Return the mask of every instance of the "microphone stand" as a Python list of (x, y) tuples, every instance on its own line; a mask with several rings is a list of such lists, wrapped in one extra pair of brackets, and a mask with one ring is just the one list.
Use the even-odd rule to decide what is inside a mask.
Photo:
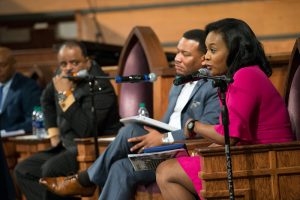
[(222, 123), (224, 128), (225, 148), (226, 161), (227, 171), (228, 188), (229, 192), (229, 198), (230, 200), (234, 200), (235, 199), (234, 192), (233, 177), (232, 168), (231, 153), (230, 148), (229, 125), (229, 121), (228, 110), (226, 102), (226, 93), (228, 84), (233, 82), (233, 79), (229, 78), (225, 76), (210, 76), (198, 75), (199, 78), (203, 78), (204, 80), (208, 79), (212, 79), (213, 81), (213, 87), (218, 87), (219, 89), (222, 106), (221, 112), (222, 116)]
[(89, 89), (91, 96), (91, 111), (93, 119), (92, 121), (93, 127), (94, 134), (93, 132), (94, 138), (94, 144), (96, 160), (99, 156), (99, 152), (98, 143), (98, 137), (97, 120), (97, 116), (95, 106), (95, 92), (94, 87), (95, 89), (95, 83), (97, 79), (113, 79), (113, 77), (105, 76), (99, 76), (89, 75), (86, 77), (81, 77), (81, 79), (84, 79), (88, 81), (89, 85)]
[[(89, 85), (89, 90), (92, 98), (91, 101), (91, 110), (93, 119), (92, 121), (93, 125), (94, 137), (94, 143), (96, 159), (99, 157), (98, 138), (97, 121), (97, 117), (95, 107), (95, 93), (94, 88), (95, 84), (95, 80), (100, 79), (115, 79), (115, 77), (105, 76), (83, 75), (85, 76), (72, 77), (70, 76), (66, 76), (63, 78), (76, 79), (83, 79), (88, 81)], [(134, 80), (130, 81), (128, 82), (134, 83)], [(140, 81), (142, 80), (137, 80)], [(120, 83), (122, 82), (117, 82)], [(149, 81), (151, 81), (150, 79)]]
[(89, 85), (89, 89), (91, 96), (91, 111), (93, 119), (92, 121), (93, 127), (94, 134), (93, 132), (94, 138), (94, 144), (96, 160), (99, 156), (98, 139), (97, 121), (97, 117), (95, 107), (95, 90), (94, 92), (95, 80), (97, 80), (93, 78), (89, 78), (88, 81)]
[(215, 87), (219, 87), (219, 89), (222, 105), (221, 113), (222, 115), (222, 121), (224, 128), (225, 148), (226, 161), (227, 171), (228, 188), (229, 192), (229, 198), (230, 200), (234, 200), (235, 199), (234, 192), (233, 178), (232, 167), (231, 155), (230, 146), (229, 127), (229, 123), (228, 108), (226, 102), (226, 96), (225, 92), (227, 91), (228, 82), (225, 81), (227, 80), (218, 79), (214, 79), (213, 86)]

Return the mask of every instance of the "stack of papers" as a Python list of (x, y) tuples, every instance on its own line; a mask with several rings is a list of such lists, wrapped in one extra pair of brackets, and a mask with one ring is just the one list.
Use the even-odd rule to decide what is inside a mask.
[(120, 123), (121, 122), (125, 124), (132, 123), (136, 123), (149, 126), (152, 127), (169, 132), (170, 131), (175, 131), (179, 129), (174, 127), (173, 127), (167, 124), (157, 120), (149, 118), (149, 117), (142, 116), (136, 115), (138, 116), (134, 116), (120, 119)]

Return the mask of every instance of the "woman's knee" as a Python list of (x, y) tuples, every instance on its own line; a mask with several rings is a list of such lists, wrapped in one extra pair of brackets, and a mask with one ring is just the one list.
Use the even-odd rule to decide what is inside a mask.
[(157, 168), (156, 171), (156, 180), (159, 184), (161, 183), (165, 183), (173, 181), (174, 178), (176, 178), (176, 168), (177, 168), (179, 164), (177, 160), (175, 159), (170, 159), (172, 160), (167, 160), (161, 163), (160, 164)]

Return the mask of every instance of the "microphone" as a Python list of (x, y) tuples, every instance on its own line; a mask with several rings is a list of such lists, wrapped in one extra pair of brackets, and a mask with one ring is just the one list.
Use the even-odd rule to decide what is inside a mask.
[(71, 75), (63, 76), (63, 78), (67, 78), (72, 80), (79, 79), (83, 79), (88, 77), (89, 75), (88, 71), (86, 69), (82, 69), (84, 70), (81, 70), (77, 72), (76, 72), (69, 74)]
[(116, 83), (121, 83), (128, 82), (132, 83), (139, 82), (154, 82), (157, 78), (156, 74), (154, 73), (149, 73), (151, 74), (138, 75), (122, 76), (117, 76), (115, 79)]
[(176, 76), (176, 77), (173, 82), (174, 85), (176, 86), (187, 83), (188, 82), (199, 80), (202, 78), (206, 78), (202, 76), (210, 76), (210, 70), (209, 70), (206, 68), (200, 68), (198, 71), (186, 76)]
[(141, 75), (120, 76), (113, 77), (107, 76), (96, 76), (90, 75), (86, 69), (82, 70), (81, 70), (76, 73), (71, 73), (70, 75), (64, 76), (63, 77), (63, 78), (67, 78), (71, 80), (86, 79), (86, 80), (101, 79), (115, 79), (115, 82), (118, 83), (128, 82), (132, 83), (141, 82), (154, 82), (157, 78), (156, 74), (153, 73)]

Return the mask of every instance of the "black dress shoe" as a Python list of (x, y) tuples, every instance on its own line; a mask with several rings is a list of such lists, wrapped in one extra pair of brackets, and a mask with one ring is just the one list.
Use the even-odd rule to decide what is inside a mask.
[(48, 190), (52, 192), (61, 196), (67, 196), (80, 195), (85, 197), (93, 195), (96, 188), (95, 184), (94, 186), (85, 187), (80, 184), (78, 180), (78, 174), (74, 175), (65, 177), (53, 177), (40, 178), (39, 183), (47, 187)]

